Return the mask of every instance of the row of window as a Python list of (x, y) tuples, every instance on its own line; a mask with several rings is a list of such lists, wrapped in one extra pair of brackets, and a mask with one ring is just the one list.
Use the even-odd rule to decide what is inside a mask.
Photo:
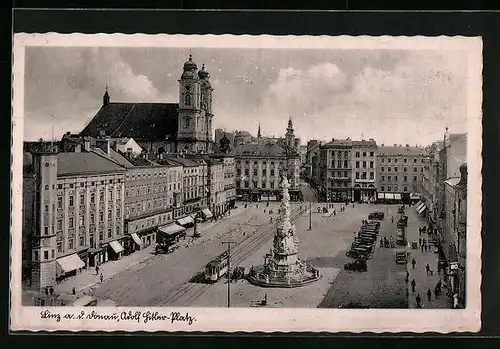
[[(129, 188), (126, 188), (125, 193), (125, 197), (134, 196), (148, 195), (153, 193), (153, 191), (151, 187), (151, 185), (140, 185), (142, 186), (137, 185)], [(172, 191), (173, 190), (181, 190), (181, 184), (179, 183), (171, 183), (169, 184), (168, 185), (168, 189), (171, 193)], [(164, 184), (160, 186), (154, 186), (154, 193), (165, 192), (167, 191), (167, 184)]]
[[(337, 160), (337, 166), (336, 168), (349, 168), (349, 164), (348, 160)], [(335, 168), (335, 161), (333, 159), (331, 162), (331, 167)]]
[[(68, 250), (74, 250), (74, 249), (87, 246), (86, 243), (87, 242), (84, 235), (78, 236), (78, 246), (76, 246), (74, 237), (68, 237)], [(96, 248), (99, 243), (105, 240), (103, 231), (98, 231), (98, 238), (96, 241), (93, 232), (89, 236), (89, 247)], [(63, 241), (57, 241), (57, 253), (64, 253)], [(107, 231), (107, 239), (113, 238), (112, 230), (110, 227)], [(121, 235), (120, 227), (116, 227), (116, 237)]]
[[(57, 232), (63, 230), (63, 221), (62, 219), (58, 219), (56, 224), (57, 228)], [(69, 217), (68, 220), (68, 225), (69, 229), (73, 229), (75, 225), (74, 224), (75, 222), (74, 217)], [(81, 227), (85, 225), (85, 216), (80, 214), (79, 219), (79, 226)], [(95, 215), (94, 213), (90, 213), (89, 218), (89, 223), (91, 224), (95, 224)], [(104, 212), (100, 210), (98, 214), (99, 218), (99, 222), (104, 222)], [(107, 217), (108, 221), (113, 219), (112, 218), (112, 211), (110, 208), (108, 211)], [(121, 210), (117, 208), (116, 213), (116, 218), (120, 218), (121, 216)]]
[[(64, 200), (64, 196), (58, 196), (57, 199), (57, 209), (63, 209)], [(68, 200), (69, 207), (74, 207), (75, 205), (75, 199), (74, 195), (69, 195)], [(85, 204), (85, 194), (81, 194), (79, 195), (80, 201), (80, 206), (84, 206)], [(104, 202), (104, 192), (100, 190), (99, 196), (99, 200), (100, 202)], [(109, 189), (108, 196), (108, 200), (111, 201), (113, 200), (113, 191)], [(90, 193), (90, 203), (95, 203), (95, 193)], [(120, 195), (120, 190), (117, 190), (117, 196), (119, 199)], [(46, 211), (48, 211), (48, 205), (44, 205), (46, 206)]]
[[(381, 193), (382, 192), (386, 191), (389, 192), (393, 191), (396, 192), (398, 191), (398, 187), (392, 187), (388, 186), (388, 187), (381, 186), (380, 189)], [(409, 191), (408, 187), (404, 186), (403, 188), (403, 192), (409, 192)]]
[[(367, 156), (367, 152), (365, 150), (363, 153), (362, 151), (362, 156), (365, 157)], [(361, 153), (360, 152), (356, 152), (355, 156), (358, 158), (359, 158)], [(374, 152), (372, 151), (373, 152), (369, 152), (369, 156), (372, 157), (374, 156)]]
[[(244, 165), (249, 165), (251, 161), (247, 160), (243, 162), (246, 164)], [(283, 165), (283, 161), (279, 161), (278, 163), (277, 161), (277, 165), (281, 166)], [(237, 165), (241, 165), (241, 161), (239, 160), (237, 160), (236, 163)], [(270, 165), (273, 166), (275, 165), (275, 163), (274, 161), (270, 161)], [(253, 165), (258, 165), (258, 161), (253, 161)], [(267, 165), (267, 161), (262, 161), (262, 165)]]
[(341, 181), (331, 181), (330, 184), (331, 182), (331, 187), (348, 187), (348, 182), (344, 181), (343, 182)]
[[(363, 173), (357, 172), (355, 174), (355, 178), (358, 179), (367, 179), (367, 172), (361, 172)], [(369, 175), (369, 179), (374, 179), (374, 172), (370, 172)]]
[[(393, 180), (396, 182), (398, 181), (398, 176), (387, 176), (387, 181), (389, 181), (389, 182)], [(408, 181), (408, 177), (407, 176), (403, 176), (403, 182), (407, 182)], [(413, 181), (418, 181), (417, 176), (413, 176)], [(385, 181), (385, 176), (382, 175), (381, 177), (381, 181)]]
[(331, 156), (332, 157), (336, 157), (334, 156), (341, 157), (348, 157), (348, 151), (337, 151), (333, 150), (330, 152)]
[[(393, 168), (393, 172), (398, 172), (400, 168), (396, 167), (391, 168), (393, 167), (388, 166), (387, 168), (387, 172), (391, 172), (391, 171)], [(386, 167), (381, 167), (380, 171), (385, 173)], [(403, 172), (408, 172), (408, 168), (407, 167), (403, 167)], [(418, 168), (417, 167), (413, 167), (413, 172), (418, 172)], [(421, 166), (421, 170), (422, 174), (424, 172), (424, 168), (422, 167)]]
[[(176, 181), (180, 180), (181, 176), (179, 172), (169, 173), (166, 171), (161, 172), (160, 170), (160, 172), (134, 173), (134, 172), (126, 174), (126, 179), (136, 180), (141, 179), (145, 179), (153, 177), (155, 178), (162, 177), (167, 177), (168, 175), (168, 180), (171, 181), (176, 180)], [(195, 170), (191, 169), (184, 169), (189, 173), (191, 173)]]
[[(249, 188), (250, 186), (249, 182), (247, 181), (241, 182), (239, 181), (236, 183), (238, 188)], [(279, 184), (274, 182), (270, 182), (270, 186), (269, 187), (270, 189), (274, 189), (275, 187), (279, 187)], [(261, 187), (259, 188), (266, 189), (267, 187), (267, 183), (266, 181), (262, 181), (261, 183)], [(258, 188), (258, 182), (256, 181), (252, 181), (252, 188)], [(243, 182), (243, 187), (242, 185)]]
[[(80, 185), (80, 187), (86, 187), (86, 184), (89, 184), (89, 183), (81, 182)], [(111, 179), (107, 180), (107, 183), (112, 184), (114, 183), (114, 179)], [(63, 184), (58, 184), (57, 187), (57, 189), (63, 189)], [(106, 180), (101, 180), (100, 183), (101, 185), (105, 185)], [(74, 188), (75, 186), (75, 184), (71, 183), (70, 185), (69, 183), (69, 188)], [(91, 186), (95, 186), (96, 182), (94, 181), (90, 182), (90, 185)], [(47, 185), (45, 185), (45, 190), (49, 190), (51, 188)], [(117, 179), (117, 183), (121, 183), (121, 179)], [(53, 189), (55, 189), (55, 186), (53, 186)]]
[[(368, 161), (367, 163), (367, 161), (363, 161), (360, 163), (360, 161), (356, 161), (355, 166), (356, 168), (360, 168), (360, 164), (362, 165), (362, 168), (367, 168)], [(369, 161), (369, 168), (374, 168), (374, 163), (373, 161)]]
[[(397, 163), (398, 161), (398, 159), (396, 158), (387, 158), (387, 163), (391, 163), (392, 160), (395, 160), (392, 162)], [(384, 157), (380, 157), (382, 163), (386, 162)], [(413, 163), (417, 163), (419, 159), (415, 158), (413, 159)], [(403, 161), (403, 163), (407, 163), (407, 160), (409, 159), (404, 158)], [(424, 159), (421, 159), (421, 163), (424, 163)]]
[(332, 171), (331, 173), (333, 177), (348, 177), (348, 171)]
[[(263, 176), (267, 176), (267, 169), (262, 169), (261, 171), (261, 175)], [(253, 168), (253, 175), (256, 176), (257, 176), (259, 172), (258, 169)], [(249, 169), (245, 169), (244, 171), (244, 175), (248, 177), (250, 173)], [(271, 177), (275, 176), (275, 170), (273, 169), (270, 170), (270, 175)], [(242, 172), (241, 169), (237, 169), (237, 176), (241, 176)], [(282, 174), (282, 171), (279, 171), (279, 176), (283, 175)]]
[(125, 210), (128, 215), (139, 215), (146, 212), (153, 210), (161, 209), (165, 209), (171, 206), (173, 202), (172, 196), (167, 198), (160, 198), (156, 200), (142, 201), (135, 203), (125, 204)]

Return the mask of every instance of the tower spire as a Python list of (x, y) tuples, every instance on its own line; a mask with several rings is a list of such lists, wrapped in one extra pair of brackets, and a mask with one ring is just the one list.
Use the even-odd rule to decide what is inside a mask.
[(257, 137), (260, 138), (261, 138), (261, 127), (259, 122), (258, 127), (258, 132)]
[(110, 96), (108, 92), (108, 86), (106, 83), (105, 92), (103, 96), (103, 106), (107, 106), (110, 102)]

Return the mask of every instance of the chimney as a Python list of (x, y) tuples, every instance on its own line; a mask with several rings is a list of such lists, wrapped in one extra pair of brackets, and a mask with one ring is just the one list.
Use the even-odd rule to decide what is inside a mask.
[(100, 139), (96, 140), (96, 146), (102, 150), (108, 155), (110, 155), (110, 138), (103, 138), (105, 139)]
[(129, 158), (133, 158), (133, 155), (132, 148), (127, 148), (127, 152), (126, 150), (127, 155)]
[(88, 152), (89, 151), (91, 150), (91, 142), (89, 137), (84, 137), (84, 150)]

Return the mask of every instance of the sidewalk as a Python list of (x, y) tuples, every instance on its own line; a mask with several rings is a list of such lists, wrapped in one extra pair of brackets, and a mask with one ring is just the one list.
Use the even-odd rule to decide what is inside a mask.
[[(423, 308), (438, 309), (451, 309), (453, 301), (450, 297), (446, 295), (446, 288), (442, 288), (441, 295), (436, 299), (434, 293), (434, 288), (441, 276), (437, 274), (438, 254), (434, 252), (434, 247), (423, 253), (420, 247), (417, 249), (406, 248), (412, 254), (407, 265), (409, 276), (408, 288), (410, 297), (409, 302), (409, 308), (417, 308), (416, 301), (417, 294), (419, 294), (422, 301)], [(413, 241), (419, 241), (419, 228), (425, 224), (425, 220), (417, 213), (415, 207), (406, 207), (406, 213), (408, 217), (407, 237), (409, 245)], [(411, 280), (415, 278), (416, 286), (415, 293), (411, 292)], [(427, 275), (425, 267), (428, 263), (432, 272), (433, 270), (433, 275)], [(428, 289), (432, 291), (431, 301), (428, 301), (427, 294)], [(415, 270), (412, 266), (412, 258), (416, 261)], [(423, 234), (422, 238), (428, 240), (427, 234)]]
[[(154, 256), (153, 254), (155, 246), (154, 244), (141, 250), (135, 252), (127, 256), (123, 256), (119, 260), (113, 261), (109, 261), (99, 266), (99, 274), (103, 274), (103, 280), (108, 280), (117, 274), (145, 261)], [(69, 278), (56, 285), (54, 288), (55, 292), (61, 294), (71, 294), (74, 287), (77, 294), (96, 285), (96, 284), (100, 283), (99, 275), (96, 275), (95, 268), (92, 267), (79, 273), (75, 276)]]

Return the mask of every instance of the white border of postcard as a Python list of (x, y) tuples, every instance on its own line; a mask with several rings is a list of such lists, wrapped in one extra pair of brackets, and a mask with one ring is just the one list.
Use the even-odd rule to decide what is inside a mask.
[[(55, 33), (39, 34), (18, 33), (14, 35), (13, 74), (12, 205), (11, 236), (11, 330), (53, 331), (57, 330), (84, 331), (200, 331), (289, 332), (293, 331), (330, 332), (424, 332), (428, 331), (445, 333), (449, 332), (479, 331), (481, 323), (481, 221), (482, 115), (482, 40), (478, 37), (413, 37), (283, 36), (186, 35), (62, 34)], [(468, 156), (467, 289), (466, 309), (434, 310), (428, 309), (410, 310), (372, 309), (314, 309), (212, 308), (97, 308), (98, 313), (110, 315), (108, 320), (69, 319), (53, 320), (42, 320), (40, 314), (43, 308), (21, 306), (22, 180), (24, 101), (24, 70), (25, 50), (26, 46), (69, 47), (83, 46), (130, 47), (161, 47), (262, 48), (327, 49), (392, 49), (459, 50), (461, 54), (468, 56), (468, 123), (467, 127), (468, 141), (467, 152)], [(163, 321), (116, 321), (112, 315), (124, 311), (156, 311), (167, 316), (172, 311), (187, 312), (197, 320), (192, 323)], [(56, 309), (61, 314), (79, 314), (82, 309), (63, 307)]]

